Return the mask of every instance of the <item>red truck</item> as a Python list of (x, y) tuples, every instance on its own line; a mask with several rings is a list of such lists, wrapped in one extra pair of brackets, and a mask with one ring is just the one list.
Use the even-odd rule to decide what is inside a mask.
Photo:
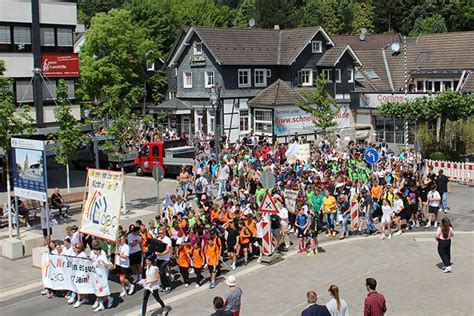
[(145, 143), (143, 147), (138, 153), (134, 163), (134, 168), (137, 176), (141, 176), (147, 173), (151, 173), (154, 166), (159, 164), (167, 174), (179, 174), (180, 168), (183, 166), (193, 166), (194, 152), (194, 146), (187, 146), (185, 140), (174, 140), (172, 141), (158, 141)]

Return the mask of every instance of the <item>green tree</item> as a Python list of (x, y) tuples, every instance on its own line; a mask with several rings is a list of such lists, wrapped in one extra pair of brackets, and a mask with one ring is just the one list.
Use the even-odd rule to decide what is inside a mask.
[(341, 24), (339, 28), (339, 33), (342, 34), (351, 34), (352, 30), (352, 26), (354, 15), (354, 11), (353, 13), (354, 8), (353, 1), (351, 0), (339, 0), (338, 3), (338, 16), (341, 22)]
[(324, 14), (322, 10), (322, 0), (305, 0), (303, 8), (302, 17), (299, 26), (303, 27), (310, 26), (316, 26), (323, 25), (323, 16)]
[(362, 28), (366, 28), (368, 33), (375, 33), (374, 18), (375, 18), (374, 7), (370, 3), (366, 2), (354, 3), (354, 11), (353, 15), (354, 17), (352, 23), (352, 34), (359, 34), (361, 29)]
[[(94, 109), (92, 115), (101, 117), (106, 116), (115, 117), (123, 110), (135, 104), (144, 97), (143, 83), (146, 77), (145, 72), (146, 60), (150, 58), (154, 53), (151, 49), (153, 45), (151, 41), (147, 39), (145, 30), (133, 24), (130, 13), (122, 9), (113, 9), (106, 13), (99, 13), (92, 19), (91, 26), (86, 33), (87, 40), (81, 49), (80, 56), (81, 76), (77, 94), (82, 101), (92, 101), (99, 104)], [(146, 54), (152, 51), (152, 55)]]
[(301, 109), (311, 114), (317, 118), (314, 122), (314, 124), (317, 130), (323, 137), (327, 137), (331, 131), (336, 125), (335, 117), (340, 112), (336, 102), (327, 91), (327, 82), (322, 75), (315, 80), (316, 87), (310, 94), (302, 91), (302, 93), (307, 102), (302, 101), (297, 104)]
[(54, 110), (55, 120), (60, 123), (58, 129), (49, 135), (49, 138), (54, 140), (57, 145), (52, 147), (52, 149), (55, 153), (55, 160), (66, 167), (67, 189), (68, 193), (70, 190), (69, 163), (70, 160), (75, 158), (76, 152), (87, 142), (87, 138), (81, 130), (81, 125), (71, 113), (71, 107), (68, 100), (68, 89), (63, 79), (58, 81), (57, 96), (57, 101), (58, 105)]
[(78, 21), (89, 27), (92, 17), (96, 14), (102, 12), (107, 12), (112, 9), (121, 7), (125, 1), (123, 0), (78, 0)]
[(323, 17), (322, 26), (326, 32), (330, 35), (338, 34), (341, 26), (341, 22), (338, 13), (336, 0), (322, 0), (321, 4), (321, 8), (323, 13)]
[(256, 17), (256, 0), (243, 0), (239, 7), (237, 8), (235, 16), (235, 25), (241, 27), (248, 27), (248, 24), (249, 20), (257, 18)]
[(296, 6), (295, 0), (256, 0), (256, 17), (257, 27), (262, 28), (272, 28), (276, 25), (279, 25), (281, 29), (295, 27), (298, 23), (298, 19), (299, 7)]
[(395, 32), (399, 32), (402, 16), (402, 10), (409, 10), (403, 6), (403, 0), (392, 0), (390, 1), (373, 1), (374, 11), (377, 13), (374, 18), (374, 22), (376, 33)]
[(156, 104), (157, 104), (161, 103), (164, 99), (167, 87), (167, 82), (165, 74), (163, 71), (159, 70), (160, 71), (156, 71), (154, 75), (150, 78), (150, 80), (152, 84), (152, 96), (155, 103)]
[(415, 23), (414, 28), (409, 35), (412, 36), (417, 36), (422, 33), (441, 33), (449, 31), (448, 30), (444, 19), (441, 15), (435, 14), (433, 16), (427, 17), (423, 19), (417, 19)]
[(4, 155), (6, 167), (8, 191), (10, 188), (9, 178), (10, 172), (9, 164), (10, 166), (9, 157), (11, 150), (11, 137), (31, 134), (33, 130), (31, 126), (33, 119), (29, 114), (29, 106), (23, 106), (18, 109), (15, 105), (12, 90), (12, 80), (9, 78), (4, 76), (5, 68), (4, 60), (0, 60), (0, 139), (0, 155)]

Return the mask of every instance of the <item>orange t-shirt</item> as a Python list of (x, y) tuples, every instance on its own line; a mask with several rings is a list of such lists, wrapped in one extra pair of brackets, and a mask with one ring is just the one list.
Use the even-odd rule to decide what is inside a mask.
[(373, 198), (375, 200), (379, 200), (382, 194), (382, 189), (384, 188), (380, 185), (378, 185), (371, 188), (372, 199)]
[(228, 222), (229, 221), (234, 219), (235, 218), (235, 214), (233, 212), (229, 211), (227, 211), (224, 215), (222, 221), (224, 223)]
[(203, 254), (200, 248), (194, 248), (194, 246), (191, 250), (191, 253), (193, 261), (193, 268), (199, 269), (203, 267), (204, 265), (204, 259)]
[(143, 232), (139, 232), (139, 234), (141, 238), (141, 240), (140, 244), (142, 252), (145, 253), (146, 251), (147, 246), (146, 245), (148, 239), (152, 238), (152, 237), (151, 233), (147, 231), (148, 232), (141, 233)]
[(240, 243), (242, 244), (246, 244), (250, 242), (250, 238), (251, 234), (248, 228), (247, 227), (243, 227), (240, 232)]
[(219, 210), (214, 210), (212, 211), (211, 212), (211, 221), (216, 218), (219, 218), (221, 211)]
[(208, 244), (205, 248), (205, 252), (207, 264), (211, 266), (217, 266), (218, 264), (218, 259), (220, 252), (218, 245), (216, 245), (215, 243), (212, 245)]
[(245, 220), (245, 226), (249, 229), (251, 233), (251, 237), (256, 237), (257, 231), (256, 225), (254, 221), (255, 220)]
[(188, 226), (187, 220), (183, 218), (179, 223), (178, 226), (180, 228), (183, 230), (183, 233), (186, 233)]
[(190, 261), (189, 254), (191, 250), (189, 245), (186, 245), (180, 244), (178, 254), (177, 261), (176, 261), (179, 266), (185, 268), (189, 268), (190, 266)]

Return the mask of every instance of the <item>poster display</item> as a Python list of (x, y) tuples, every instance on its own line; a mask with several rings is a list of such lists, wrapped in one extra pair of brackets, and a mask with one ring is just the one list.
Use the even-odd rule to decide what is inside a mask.
[(93, 260), (85, 258), (57, 255), (47, 253), (43, 253), (41, 262), (42, 272), (42, 280), (45, 288), (56, 290), (67, 290), (81, 294), (94, 294), (100, 297), (110, 295), (110, 291), (108, 283), (108, 270), (103, 264), (98, 264)]
[(42, 72), (44, 76), (49, 77), (79, 77), (79, 55), (75, 53), (63, 54), (43, 53), (41, 57)]
[(15, 196), (21, 197), (27, 199), (36, 200), (46, 202), (48, 199), (47, 193), (46, 172), (46, 160), (44, 143), (43, 141), (15, 138), (11, 138), (12, 154), (12, 167), (14, 183), (14, 190)]
[(298, 195), (298, 191), (294, 190), (285, 190), (284, 194), (285, 198), (285, 205), (289, 212), (294, 213), (295, 213), (297, 199)]
[(97, 169), (89, 169), (88, 172), (86, 189), (87, 197), (84, 201), (82, 215), (80, 232), (98, 237), (104, 239), (114, 241), (117, 239), (117, 233), (120, 217), (123, 190), (124, 176), (122, 172), (118, 171), (103, 170)]
[(306, 143), (307, 144), (299, 144), (295, 143), (291, 144), (289, 148), (286, 153), (287, 161), (291, 163), (292, 162), (296, 162), (294, 161), (298, 160), (306, 162), (310, 159), (310, 144)]

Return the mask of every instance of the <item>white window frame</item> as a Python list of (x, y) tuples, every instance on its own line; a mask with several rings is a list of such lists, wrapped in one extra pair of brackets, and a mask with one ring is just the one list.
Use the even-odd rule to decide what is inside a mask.
[[(187, 89), (188, 88), (192, 88), (192, 72), (190, 71), (183, 71), (183, 88)], [(187, 74), (190, 74), (190, 84), (187, 84), (186, 80), (187, 76)]]
[(74, 45), (73, 42), (73, 33), (72, 29), (68, 28), (57, 28), (56, 33), (57, 31), (57, 43), (58, 47), (71, 47)]
[(353, 83), (354, 81), (354, 71), (353, 69), (349, 69), (349, 76), (348, 83)]
[[(255, 69), (254, 72), (254, 81), (255, 87), (266, 87), (267, 85), (267, 73), (266, 69)], [(259, 72), (263, 80), (263, 82), (258, 82), (257, 80), (258, 76), (257, 73)]]
[(11, 30), (10, 26), (6, 25), (1, 25), (0, 28), (2, 31), (2, 33), (0, 35), (0, 44), (2, 44), (11, 45), (12, 41), (11, 34)]
[[(251, 69), (238, 69), (238, 87), (241, 88), (246, 88), (251, 87)], [(240, 82), (241, 74), (243, 75), (245, 73), (247, 74), (247, 78), (248, 82), (246, 83), (242, 83)]]
[(271, 77), (271, 69), (266, 69), (266, 74), (267, 78)]
[[(40, 42), (42, 47), (53, 47), (56, 45), (55, 42), (55, 32), (54, 27), (41, 27), (40, 30)], [(47, 43), (46, 40), (50, 40), (52, 39), (52, 43), (48, 41)], [(46, 38), (46, 34), (48, 34), (48, 38)], [(51, 35), (51, 31), (52, 29), (52, 33)], [(48, 33), (45, 32), (48, 31)]]
[(337, 83), (341, 83), (341, 69), (335, 69), (334, 75), (335, 79), (334, 77), (335, 80), (333, 80)]
[[(254, 109), (254, 132), (257, 134), (272, 135), (273, 124), (272, 115), (272, 110), (270, 109)], [(257, 130), (257, 125), (258, 123), (265, 124), (269, 124), (270, 126), (270, 132), (266, 132), (259, 130)], [(270, 120), (262, 120), (257, 117), (259, 116), (257, 112), (267, 112), (267, 114), (270, 113)]]
[[(215, 85), (215, 78), (214, 71), (206, 71), (204, 72), (205, 88), (210, 88)], [(212, 72), (212, 82), (210, 83), (208, 83), (208, 79), (210, 78), (209, 74), (211, 74)]]
[(331, 82), (333, 82), (332, 73), (332, 69), (323, 69), (322, 71), (323, 77), (326, 81)]
[(202, 53), (202, 42), (195, 42), (193, 46), (193, 55), (202, 55), (203, 51)]
[[(250, 109), (246, 108), (248, 109), (240, 109), (239, 112), (239, 129), (240, 133), (244, 134), (250, 132)], [(247, 129), (242, 129), (241, 119), (245, 118), (247, 127)], [(242, 115), (243, 111), (244, 112), (248, 113), (246, 115)]]
[[(13, 42), (14, 44), (25, 45), (31, 45), (31, 28), (28, 26), (14, 26), (14, 35)], [(22, 33), (25, 32), (27, 33)]]
[(312, 53), (322, 53), (322, 41), (312, 41), (311, 44), (312, 49)]
[[(313, 70), (309, 68), (304, 68), (300, 70), (300, 74), (299, 79), (300, 77), (301, 86), (313, 86)], [(308, 81), (302, 80), (307, 76), (303, 73), (308, 73)]]
[(176, 98), (176, 92), (174, 91), (169, 91), (169, 99), (173, 99)]

